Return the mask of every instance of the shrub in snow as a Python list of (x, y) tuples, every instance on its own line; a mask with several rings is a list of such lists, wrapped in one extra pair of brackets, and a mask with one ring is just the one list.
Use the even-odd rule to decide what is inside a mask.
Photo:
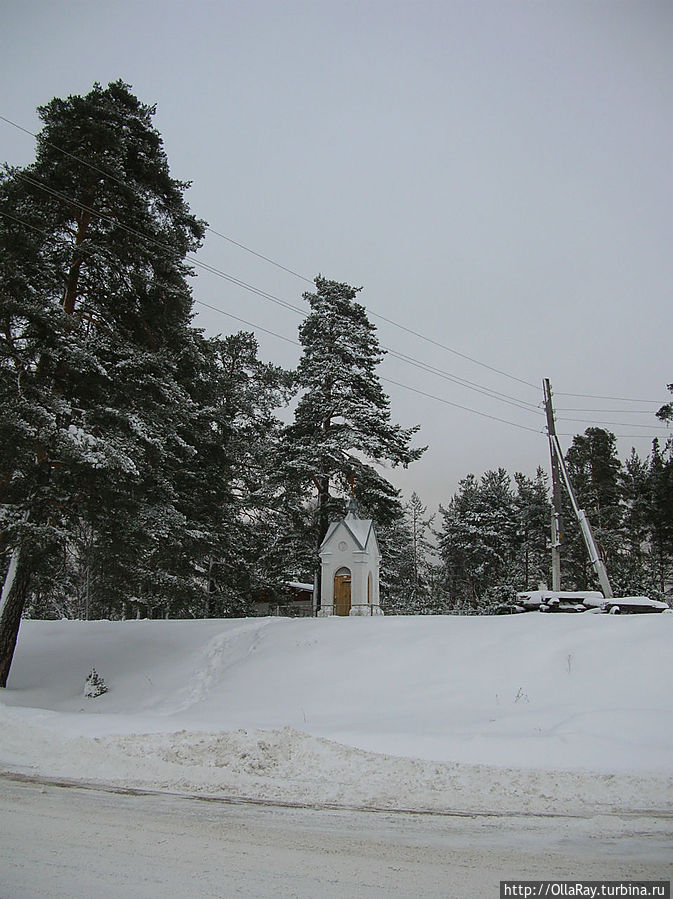
[(84, 690), (84, 694), (86, 697), (93, 698), (97, 697), (107, 692), (108, 688), (103, 679), (96, 671), (93, 667), (86, 680)]
[(479, 614), (486, 614), (490, 615), (499, 614), (510, 614), (517, 610), (518, 604), (517, 590), (511, 585), (490, 585), (486, 590), (481, 598), (477, 612)]

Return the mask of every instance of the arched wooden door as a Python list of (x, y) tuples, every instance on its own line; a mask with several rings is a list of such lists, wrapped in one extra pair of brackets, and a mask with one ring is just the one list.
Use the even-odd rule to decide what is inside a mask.
[(340, 568), (336, 573), (334, 579), (334, 614), (340, 616), (348, 616), (351, 608), (351, 571), (347, 568)]

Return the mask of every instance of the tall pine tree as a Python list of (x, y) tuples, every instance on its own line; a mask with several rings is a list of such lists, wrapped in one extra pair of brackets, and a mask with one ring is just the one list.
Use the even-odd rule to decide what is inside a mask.
[(550, 509), (547, 477), (541, 468), (537, 468), (535, 478), (530, 478), (521, 473), (515, 473), (514, 477), (517, 488), (515, 500), (515, 510), (517, 535), (516, 542), (516, 570), (515, 581), (521, 589), (534, 589), (542, 582), (548, 583), (550, 576)]
[(23, 169), (5, 169), (0, 181), (0, 243), (1, 277), (0, 394), (6, 412), (0, 434), (0, 500), (3, 555), (6, 567), (0, 614), (0, 685), (5, 686), (30, 581), (83, 517), (95, 523), (97, 529), (150, 555), (164, 551), (156, 542), (163, 533), (171, 540), (185, 523), (177, 500), (176, 474), (194, 451), (187, 437), (195, 406), (177, 368), (187, 346), (191, 304), (186, 255), (199, 246), (205, 226), (190, 213), (183, 194), (188, 185), (171, 177), (161, 138), (151, 121), (155, 109), (140, 102), (121, 81), (104, 88), (96, 84), (90, 94), (54, 100), (38, 110), (44, 126), (37, 139), (36, 162)]
[(511, 583), (516, 577), (515, 564), (517, 526), (514, 495), (512, 491), (510, 476), (501, 468), (496, 471), (487, 471), (479, 480), (471, 474), (459, 482), (459, 489), (446, 508), (439, 506), (443, 524), (439, 535), (439, 550), (443, 568), (443, 581), (454, 608), (466, 608), (473, 611), (483, 608), (487, 591), (491, 588)]
[(411, 440), (418, 427), (406, 429), (392, 423), (389, 402), (375, 371), (383, 356), (373, 325), (369, 321), (364, 307), (355, 300), (360, 289), (319, 276), (315, 279), (316, 291), (303, 294), (312, 309), (300, 328), (299, 335), (303, 349), (296, 380), (301, 393), (292, 425), (287, 428), (283, 474), (287, 497), (298, 496), (304, 501), (317, 493), (317, 509), (311, 536), (314, 553), (326, 533), (330, 519), (343, 511), (343, 500), (353, 485), (359, 502), (379, 523), (386, 524), (400, 515), (399, 492), (374, 467), (383, 463), (406, 466), (420, 457), (424, 448), (411, 448)]
[[(584, 509), (590, 522), (596, 542), (615, 588), (619, 590), (620, 584), (619, 568), (622, 543), (620, 532), (623, 515), (622, 482), (622, 464), (617, 454), (615, 435), (601, 427), (587, 428), (584, 434), (575, 436), (566, 454), (566, 462), (570, 479), (576, 494), (580, 508)], [(596, 589), (596, 578), (577, 522), (564, 495), (564, 500), (566, 507), (564, 516), (566, 532), (562, 546), (562, 569), (568, 573), (570, 582), (577, 589)]]
[(652, 449), (649, 473), (649, 513), (651, 550), (654, 581), (657, 590), (662, 594), (669, 590), (673, 581), (673, 441), (668, 440), (663, 449), (659, 446), (659, 441), (654, 439)]
[(434, 559), (435, 549), (430, 537), (434, 515), (427, 515), (427, 508), (414, 491), (410, 500), (404, 506), (403, 515), (387, 526), (379, 528), (377, 533), (382, 554), (381, 567), (381, 587), (384, 598), (383, 605), (386, 614), (429, 614), (444, 610), (437, 597)]

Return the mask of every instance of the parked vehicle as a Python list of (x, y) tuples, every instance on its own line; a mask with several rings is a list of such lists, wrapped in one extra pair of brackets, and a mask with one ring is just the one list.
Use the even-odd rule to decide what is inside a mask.
[(537, 590), (517, 593), (517, 606), (510, 611), (573, 612), (585, 612), (617, 614), (633, 614), (669, 612), (673, 613), (672, 609), (664, 602), (650, 599), (645, 596), (631, 596), (606, 599), (600, 591), (565, 591)]
[(650, 599), (644, 596), (628, 596), (605, 600), (601, 607), (601, 611), (607, 612), (611, 614), (637, 614), (659, 612), (668, 612), (672, 611), (666, 603)]

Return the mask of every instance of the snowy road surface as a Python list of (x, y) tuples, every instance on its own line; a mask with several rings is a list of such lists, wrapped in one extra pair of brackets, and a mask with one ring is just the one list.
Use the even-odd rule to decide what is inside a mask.
[(4, 776), (0, 781), (0, 896), (4, 899), (38, 899), (42, 897), (79, 897), (151, 899), (158, 897), (361, 897), (498, 897), (500, 879), (670, 879), (673, 874), (672, 818), (668, 817), (603, 816), (599, 818), (451, 816), (318, 810), (217, 802), (166, 795), (120, 795), (86, 789), (20, 782)]

